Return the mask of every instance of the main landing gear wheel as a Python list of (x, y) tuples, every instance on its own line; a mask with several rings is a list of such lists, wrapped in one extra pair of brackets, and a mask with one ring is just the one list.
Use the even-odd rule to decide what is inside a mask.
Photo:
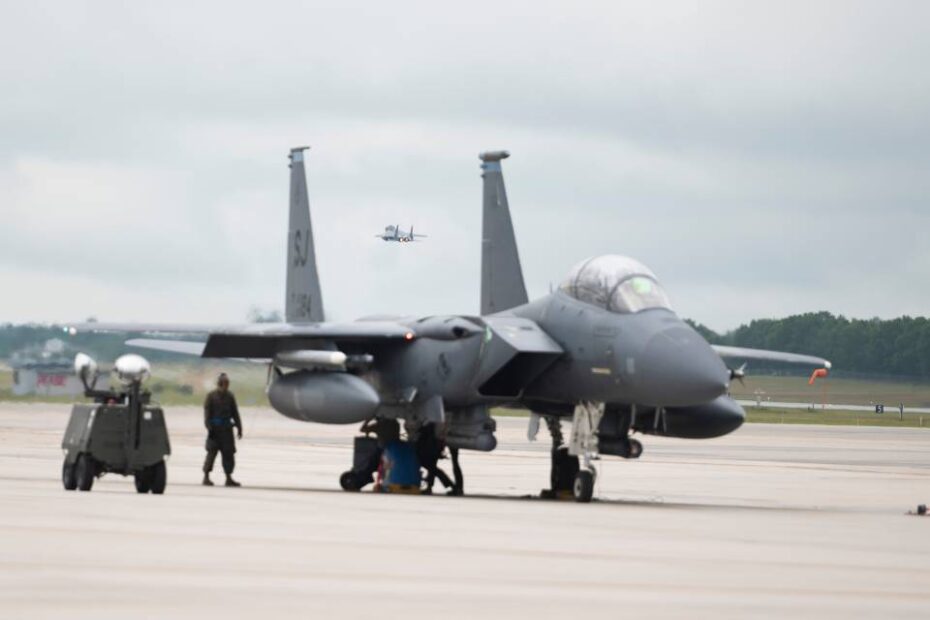
[(643, 446), (641, 442), (635, 439), (630, 439), (630, 454), (629, 458), (634, 459), (638, 458), (642, 455), (643, 451)]
[(358, 491), (362, 488), (354, 471), (349, 470), (345, 472), (340, 476), (339, 481), (341, 488), (346, 491)]
[(576, 475), (573, 486), (573, 494), (576, 501), (582, 503), (587, 503), (591, 501), (593, 496), (596, 473), (593, 468), (590, 470), (580, 470)]

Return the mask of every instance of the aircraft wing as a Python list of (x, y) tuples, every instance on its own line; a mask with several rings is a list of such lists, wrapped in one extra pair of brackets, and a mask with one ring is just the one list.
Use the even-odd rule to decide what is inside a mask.
[(722, 358), (730, 358), (744, 360), (768, 361), (799, 364), (809, 365), (827, 368), (831, 368), (831, 362), (821, 357), (792, 353), (748, 348), (717, 345), (710, 345)]
[(141, 323), (93, 322), (91, 323), (80, 323), (67, 326), (66, 330), (73, 334), (78, 333), (114, 333), (137, 334), (166, 335), (196, 334), (206, 335), (214, 331), (221, 331), (240, 328), (246, 326), (237, 324), (217, 325), (191, 324)]
[(128, 339), (125, 344), (129, 346), (181, 354), (197, 356), (201, 356), (207, 342), (138, 338), (138, 339)]
[(69, 327), (70, 333), (85, 332), (124, 333), (135, 335), (206, 336), (206, 343), (186, 340), (137, 338), (129, 340), (127, 344), (144, 348), (208, 357), (261, 359), (274, 357), (277, 352), (289, 348), (295, 340), (307, 349), (320, 348), (320, 343), (353, 343), (400, 342), (412, 340), (417, 337), (415, 329), (395, 322), (385, 321), (361, 321), (350, 323), (262, 323), (216, 326), (185, 324), (86, 323)]

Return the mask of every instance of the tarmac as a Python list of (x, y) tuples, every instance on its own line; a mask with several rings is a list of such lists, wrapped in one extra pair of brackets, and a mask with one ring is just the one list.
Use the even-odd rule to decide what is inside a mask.
[(240, 489), (200, 487), (203, 444), (202, 414), (195, 408), (171, 408), (167, 413), (173, 448), (165, 496), (136, 495), (131, 479), (106, 475), (89, 494), (62, 490), (60, 444), (69, 406), (0, 403), (0, 618), (383, 618), (780, 617), (803, 618), (918, 618), (930, 615), (930, 519), (905, 514), (921, 503), (930, 503), (930, 429), (765, 425), (751, 424), (722, 439), (697, 441), (644, 437), (645, 453), (637, 462), (607, 457), (598, 463), (597, 501), (587, 505), (534, 498), (548, 482), (548, 439), (528, 443), (525, 418), (498, 419), (500, 446), (493, 454), (462, 452), (467, 497), (405, 496), (341, 492), (337, 476), (350, 465), (353, 428), (299, 423), (262, 408), (243, 411), (246, 436), (238, 452)]

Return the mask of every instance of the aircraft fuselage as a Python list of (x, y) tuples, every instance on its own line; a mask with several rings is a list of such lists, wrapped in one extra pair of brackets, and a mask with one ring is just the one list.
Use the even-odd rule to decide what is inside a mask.
[[(711, 436), (734, 430), (742, 423), (742, 409), (725, 397), (730, 372), (704, 339), (668, 309), (652, 309), (633, 314), (619, 315), (582, 303), (558, 291), (511, 311), (488, 317), (447, 316), (397, 320), (419, 335), (403, 345), (343, 347), (348, 355), (371, 355), (372, 365), (357, 373), (358, 385), (318, 386), (314, 383), (324, 380), (309, 372), (298, 379), (285, 374), (291, 384), (302, 380), (309, 388), (341, 391), (341, 402), (365, 403), (354, 417), (360, 420), (374, 414), (428, 419), (438, 398), (443, 410), (452, 412), (498, 405), (522, 406), (545, 414), (570, 415), (578, 401), (604, 402), (612, 409), (631, 411), (635, 406), (647, 415), (660, 410), (667, 428), (668, 416), (698, 420), (698, 413), (688, 414), (689, 408), (701, 408), (705, 430), (687, 424), (686, 436)], [(282, 401), (286, 410), (293, 399), (272, 399), (272, 405)], [(338, 422), (357, 421), (338, 417), (326, 421)], [(712, 413), (717, 407), (726, 422)]]

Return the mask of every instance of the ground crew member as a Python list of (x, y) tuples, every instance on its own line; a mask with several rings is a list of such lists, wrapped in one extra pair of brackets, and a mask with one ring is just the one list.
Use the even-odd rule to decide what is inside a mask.
[(452, 493), (450, 494), (460, 496), (464, 494), (464, 482), (463, 473), (459, 463), (459, 449), (451, 446), (449, 448), (452, 463), (454, 480)]
[(443, 470), (438, 467), (438, 462), (444, 452), (444, 444), (436, 435), (436, 425), (428, 422), (421, 427), (416, 443), (416, 453), (420, 465), (426, 472), (424, 493), (431, 494), (437, 476), (446, 489), (455, 489), (453, 482)]
[(204, 421), (208, 434), (206, 442), (207, 456), (203, 466), (204, 476), (202, 484), (206, 486), (213, 486), (210, 476), (218, 452), (222, 453), (222, 464), (226, 477), (225, 486), (232, 487), (242, 486), (231, 477), (235, 466), (235, 456), (236, 449), (233, 428), (237, 430), (238, 439), (242, 440), (242, 425), (235, 398), (229, 387), (229, 377), (222, 372), (217, 379), (217, 387), (207, 395), (204, 404)]
[(386, 445), (392, 442), (400, 439), (400, 427), (399, 423), (396, 419), (380, 418), (374, 418), (363, 423), (360, 431), (366, 434), (375, 433), (379, 447), (382, 451)]

